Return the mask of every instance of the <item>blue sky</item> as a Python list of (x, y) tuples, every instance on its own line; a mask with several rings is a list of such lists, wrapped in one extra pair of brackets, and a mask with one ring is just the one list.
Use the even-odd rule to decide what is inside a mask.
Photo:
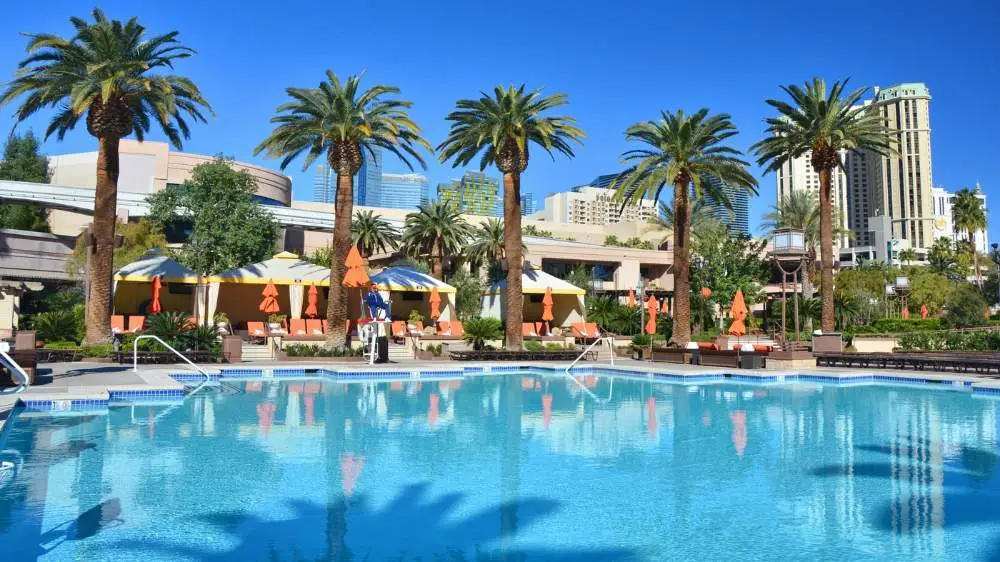
[[(536, 150), (521, 185), (537, 199), (620, 168), (624, 128), (637, 121), (656, 118), (661, 110), (710, 108), (714, 112), (729, 112), (741, 133), (732, 143), (743, 150), (763, 135), (762, 119), (771, 113), (763, 100), (780, 95), (779, 85), (821, 76), (829, 80), (851, 76), (852, 85), (883, 86), (912, 81), (926, 81), (932, 93), (931, 116), (934, 184), (954, 189), (981, 181), (991, 208), (1000, 206), (1000, 173), (997, 166), (1000, 78), (999, 6), (986, 2), (911, 2), (885, 7), (835, 3), (824, 17), (808, 2), (609, 2), (548, 0), (493, 2), (396, 1), (366, 2), (239, 2), (174, 0), (170, 2), (101, 2), (102, 8), (115, 19), (137, 15), (152, 33), (180, 30), (182, 41), (200, 52), (177, 68), (200, 85), (218, 115), (207, 124), (194, 127), (186, 152), (221, 154), (277, 168), (277, 162), (252, 157), (253, 147), (268, 133), (274, 108), (284, 100), (285, 86), (315, 86), (327, 67), (342, 75), (364, 72), (366, 81), (397, 85), (414, 105), (413, 116), (433, 144), (440, 142), (448, 131), (444, 118), (458, 98), (473, 97), (496, 84), (520, 83), (569, 94), (568, 112), (588, 134), (575, 159), (551, 159)], [(89, 2), (9, 2), (0, 21), (0, 77), (10, 78), (26, 43), (20, 32), (51, 32), (69, 35), (68, 15), (88, 15)], [(752, 229), (775, 200), (774, 178), (752, 168), (760, 180), (760, 195), (751, 202)], [(61, 143), (51, 140), (44, 147), (49, 154), (97, 149), (82, 125)], [(293, 178), (296, 199), (310, 199), (312, 174), (293, 163), (286, 172)], [(462, 172), (433, 161), (426, 172), (433, 186)], [(991, 240), (1000, 241), (1000, 215), (991, 212)], [(0, 110), (0, 126), (6, 129), (12, 124), (10, 107)], [(404, 171), (403, 166), (387, 155), (385, 171)], [(48, 113), (26, 124), (41, 133)]]

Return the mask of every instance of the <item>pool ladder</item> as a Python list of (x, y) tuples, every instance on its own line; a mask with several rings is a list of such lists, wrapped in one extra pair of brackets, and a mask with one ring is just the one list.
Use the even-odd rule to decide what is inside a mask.
[(157, 342), (173, 353), (204, 377), (204, 381), (192, 390), (191, 394), (195, 393), (211, 381), (211, 377), (209, 373), (194, 363), (163, 340), (156, 335), (138, 335), (133, 342), (133, 371), (139, 373), (138, 362), (138, 344), (140, 340), (147, 339), (151, 339)]
[(10, 344), (6, 342), (0, 342), (0, 361), (5, 367), (9, 369), (14, 376), (20, 380), (19, 384), (12, 390), (0, 391), (0, 394), (16, 394), (22, 392), (30, 386), (30, 379), (24, 370), (8, 353), (10, 350)]

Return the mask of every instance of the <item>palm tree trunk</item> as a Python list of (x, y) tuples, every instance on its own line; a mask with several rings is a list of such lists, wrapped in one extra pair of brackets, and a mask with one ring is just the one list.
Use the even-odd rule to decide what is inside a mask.
[(690, 284), (689, 255), (689, 237), (690, 229), (688, 209), (688, 181), (677, 181), (674, 186), (674, 219), (673, 230), (674, 246), (673, 257), (674, 301), (673, 332), (671, 342), (681, 347), (686, 346), (691, 336)]
[(432, 257), (432, 275), (438, 280), (443, 281), (443, 262), (444, 258), (443, 253), (443, 246), (441, 238), (437, 238), (434, 245), (434, 249)]
[[(811, 281), (810, 269), (813, 265), (811, 257), (807, 256), (802, 262), (800, 274), (800, 281), (802, 289), (802, 295), (803, 299), (812, 299), (814, 295), (814, 288)], [(813, 319), (810, 314), (804, 320), (804, 330), (811, 333), (813, 330)]]
[(94, 344), (108, 341), (111, 335), (110, 320), (112, 304), (112, 294), (113, 256), (117, 207), (117, 185), (119, 174), (119, 138), (99, 138), (99, 144), (93, 225), (91, 232), (94, 238), (87, 244), (94, 243), (89, 258), (88, 283), (89, 289), (86, 310), (86, 343)]
[(346, 272), (346, 259), (351, 247), (351, 221), (353, 213), (353, 176), (344, 174), (338, 174), (337, 181), (335, 220), (332, 245), (333, 253), (331, 262), (330, 286), (327, 310), (328, 344), (338, 347), (346, 345), (347, 335), (346, 324), (347, 318), (347, 293), (342, 283)]
[(521, 350), (523, 343), (522, 327), (523, 315), (522, 275), (523, 264), (520, 189), (520, 175), (516, 172), (508, 172), (503, 175), (504, 185), (504, 229), (505, 249), (507, 257), (507, 284), (506, 307), (506, 347), (510, 350)]
[(969, 243), (973, 258), (975, 279), (977, 286), (982, 286), (978, 258), (974, 237), (975, 232), (974, 229), (968, 229), (968, 235)]
[(834, 302), (833, 247), (832, 210), (831, 183), (832, 171), (829, 167), (818, 171), (820, 186), (820, 239), (821, 261), (822, 311), (821, 329), (824, 333), (835, 332)]

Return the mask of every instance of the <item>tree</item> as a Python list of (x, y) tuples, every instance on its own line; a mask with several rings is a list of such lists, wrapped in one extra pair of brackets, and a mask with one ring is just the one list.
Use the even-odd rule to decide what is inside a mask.
[[(489, 282), (498, 281), (502, 275), (502, 265), (506, 260), (504, 226), (500, 219), (491, 218), (484, 222), (480, 223), (479, 227), (473, 232), (470, 242), (463, 252), (469, 259), (470, 263), (474, 263), (478, 266), (483, 263), (491, 264), (489, 271)], [(522, 243), (522, 252), (526, 249)]]
[(636, 203), (649, 195), (658, 202), (662, 190), (669, 185), (673, 187), (673, 215), (674, 323), (671, 343), (683, 347), (690, 339), (691, 312), (690, 305), (690, 260), (691, 212), (689, 201), (692, 190), (696, 198), (708, 196), (728, 207), (732, 205), (723, 186), (756, 193), (756, 181), (746, 169), (747, 163), (740, 159), (740, 151), (722, 144), (738, 132), (727, 114), (709, 115), (709, 109), (702, 109), (688, 117), (682, 110), (675, 113), (661, 112), (661, 120), (636, 123), (626, 130), (626, 139), (642, 143), (645, 147), (623, 153), (623, 160), (634, 165), (621, 173), (612, 183), (622, 201), (622, 210), (627, 203)]
[[(48, 158), (39, 154), (39, 142), (30, 131), (23, 136), (11, 135), (6, 143), (0, 163), (0, 180), (45, 183), (49, 182)], [(0, 228), (7, 228), (40, 232), (49, 232), (47, 213), (44, 208), (34, 204), (4, 203), (0, 206)]]
[(522, 232), (524, 236), (533, 236), (547, 238), (553, 238), (553, 232), (541, 229), (534, 225), (528, 225), (523, 227)]
[(373, 210), (359, 210), (354, 216), (351, 227), (352, 242), (357, 245), (362, 257), (366, 258), (376, 253), (384, 253), (397, 250), (400, 246), (401, 238), (401, 232), (381, 216), (376, 216)]
[(929, 314), (936, 315), (946, 304), (951, 294), (956, 289), (956, 283), (943, 275), (922, 269), (923, 270), (910, 275), (911, 293), (908, 300), (910, 307), (917, 312), (923, 304), (927, 306)]
[(947, 311), (945, 319), (950, 326), (960, 328), (979, 326), (985, 324), (984, 314), (987, 309), (986, 301), (981, 292), (977, 287), (964, 282), (959, 284), (947, 299)]
[[(953, 280), (964, 280), (968, 272), (968, 264), (970, 259), (965, 251), (967, 246), (959, 241), (953, 241), (949, 238), (943, 237), (935, 240), (928, 254), (928, 266), (931, 271), (944, 275)], [(956, 251), (957, 247), (962, 251)]]
[(467, 165), (482, 152), (479, 162), (480, 170), (485, 170), (488, 165), (494, 165), (503, 173), (504, 199), (505, 246), (507, 250), (506, 339), (508, 348), (518, 350), (522, 349), (522, 273), (523, 269), (520, 178), (529, 163), (529, 144), (533, 143), (552, 155), (555, 151), (570, 157), (574, 155), (570, 142), (577, 141), (584, 136), (572, 117), (543, 115), (547, 111), (567, 104), (567, 96), (563, 94), (543, 95), (540, 90), (525, 93), (525, 85), (518, 87), (495, 87), (492, 97), (483, 91), (479, 99), (463, 99), (456, 102), (456, 109), (446, 117), (451, 124), (448, 136), (438, 147), (442, 163), (452, 159), (454, 167)]
[(108, 19), (100, 9), (93, 9), (93, 23), (77, 17), (70, 18), (76, 34), (70, 39), (51, 34), (30, 34), (27, 48), (29, 56), (20, 62), (17, 76), (0, 96), (0, 108), (23, 96), (22, 104), (15, 110), (15, 119), (20, 123), (45, 107), (58, 108), (46, 131), (46, 138), (55, 133), (60, 141), (86, 113), (86, 130), (99, 141), (93, 227), (94, 247), (90, 263), (86, 342), (91, 343), (106, 341), (110, 336), (111, 294), (120, 139), (132, 134), (141, 142), (154, 121), (175, 147), (182, 148), (182, 138), (189, 138), (189, 127), (185, 117), (204, 122), (203, 110), (212, 111), (198, 88), (190, 79), (172, 73), (175, 62), (191, 56), (194, 51), (178, 42), (176, 30), (160, 36), (147, 37), (145, 28), (133, 17), (125, 23)]
[(569, 271), (564, 280), (577, 287), (586, 290), (588, 298), (593, 296), (594, 289), (594, 285), (591, 273), (584, 264), (578, 263), (573, 269)]
[[(113, 251), (113, 267), (115, 272), (128, 264), (138, 260), (146, 251), (156, 248), (163, 249), (167, 247), (167, 240), (157, 224), (145, 217), (136, 222), (116, 224), (116, 233), (122, 242)], [(72, 256), (67, 263), (67, 272), (74, 276), (82, 275), (86, 270), (88, 247), (85, 235), (81, 235), (77, 239)]]
[[(689, 212), (691, 227), (691, 238), (692, 242), (706, 237), (718, 235), (726, 230), (726, 225), (716, 218), (713, 206), (704, 197), (695, 197)], [(674, 214), (672, 206), (660, 201), (658, 216), (653, 217), (650, 221), (656, 228), (665, 231), (660, 243), (661, 246), (671, 238), (674, 226)]]
[(412, 171), (414, 162), (425, 168), (426, 164), (416, 149), (421, 146), (431, 151), (430, 144), (420, 136), (420, 129), (409, 117), (410, 102), (389, 97), (401, 93), (397, 87), (376, 85), (366, 90), (360, 89), (360, 76), (350, 76), (342, 83), (332, 71), (327, 70), (325, 80), (316, 88), (286, 88), (286, 94), (292, 99), (278, 107), (271, 121), (277, 125), (270, 135), (255, 148), (255, 155), (265, 151), (269, 157), (282, 158), (280, 166), (283, 170), (300, 155), (304, 155), (303, 170), (307, 169), (318, 157), (325, 157), (327, 163), (337, 174), (335, 217), (332, 247), (331, 279), (327, 315), (330, 343), (338, 347), (346, 344), (347, 296), (342, 283), (346, 270), (345, 262), (351, 246), (351, 225), (353, 213), (353, 177), (361, 168), (365, 154), (374, 158), (374, 149), (380, 148), (395, 155)]
[(763, 301), (764, 295), (763, 287), (767, 284), (769, 271), (768, 266), (763, 257), (766, 240), (757, 241), (746, 235), (731, 235), (726, 234), (712, 236), (700, 239), (692, 244), (693, 261), (697, 264), (692, 273), (692, 285), (697, 288), (708, 287), (713, 291), (708, 301), (715, 303), (721, 310), (728, 311), (737, 290), (742, 290), (747, 306)]
[(975, 243), (975, 232), (987, 228), (987, 219), (985, 211), (976, 191), (966, 188), (956, 192), (952, 207), (952, 213), (955, 230), (964, 232), (967, 236), (969, 251), (972, 257), (974, 274), (977, 285), (982, 285), (979, 267), (978, 254)]
[(636, 237), (632, 237), (625, 240), (621, 240), (615, 235), (608, 235), (605, 239), (603, 245), (608, 246), (640, 249), (653, 250), (654, 248), (652, 242)]
[(913, 248), (906, 248), (898, 252), (897, 256), (902, 264), (907, 265), (917, 260), (918, 256), (916, 250)]
[(235, 171), (225, 159), (218, 158), (211, 162), (198, 165), (192, 171), (190, 179), (180, 186), (170, 186), (149, 196), (150, 218), (161, 228), (180, 223), (190, 228), (190, 233), (178, 256), (180, 263), (201, 274), (209, 274), (247, 265), (269, 258), (273, 253), (279, 229), (274, 217), (258, 203), (255, 197), (257, 189), (256, 180), (248, 171)]
[(485, 290), (484, 283), (480, 277), (462, 268), (449, 278), (449, 283), (456, 288), (455, 300), (456, 314), (459, 321), (466, 321), (481, 314), (482, 304), (482, 296)]
[(444, 280), (444, 265), (445, 257), (461, 254), (473, 234), (473, 229), (463, 217), (460, 209), (448, 202), (435, 201), (419, 206), (416, 212), (406, 215), (402, 240), (405, 253), (412, 258), (425, 257), (430, 258), (432, 275), (439, 280)]
[(819, 238), (821, 262), (822, 310), (821, 328), (825, 332), (833, 332), (835, 328), (833, 253), (834, 219), (833, 213), (832, 172), (841, 165), (840, 150), (867, 150), (880, 155), (890, 155), (895, 152), (891, 145), (894, 141), (885, 127), (879, 114), (864, 106), (856, 105), (867, 90), (863, 86), (843, 96), (847, 81), (834, 82), (828, 94), (825, 81), (815, 77), (811, 83), (807, 82), (804, 90), (795, 84), (781, 87), (792, 99), (792, 103), (771, 99), (765, 101), (779, 112), (779, 117), (766, 119), (770, 136), (754, 144), (752, 148), (756, 153), (759, 166), (766, 166), (765, 172), (777, 172), (789, 160), (802, 156), (809, 152), (811, 164), (819, 177)]

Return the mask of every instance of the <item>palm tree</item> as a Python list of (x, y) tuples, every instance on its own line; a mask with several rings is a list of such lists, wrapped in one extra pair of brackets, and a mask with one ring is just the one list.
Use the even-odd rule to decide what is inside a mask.
[[(491, 218), (479, 225), (474, 232), (469, 244), (463, 252), (476, 267), (483, 263), (491, 263), (490, 274), (490, 281), (496, 281), (500, 279), (503, 264), (506, 260), (504, 228), (503, 222), (497, 218)], [(522, 252), (526, 251), (526, 247), (522, 243)]]
[(14, 118), (20, 123), (46, 107), (58, 108), (46, 131), (46, 139), (54, 133), (61, 141), (85, 113), (87, 131), (99, 141), (96, 176), (92, 247), (88, 275), (89, 291), (86, 309), (86, 341), (93, 344), (110, 338), (112, 266), (119, 169), (119, 140), (132, 134), (141, 142), (154, 120), (175, 148), (182, 148), (182, 140), (190, 137), (186, 117), (195, 121), (205, 121), (202, 111), (211, 109), (196, 85), (189, 78), (164, 72), (173, 70), (175, 61), (192, 56), (195, 52), (177, 41), (178, 31), (150, 37), (135, 17), (127, 21), (109, 20), (101, 10), (94, 9), (92, 22), (76, 17), (70, 18), (76, 34), (68, 39), (52, 34), (31, 34), (27, 47), (28, 57), (21, 61), (16, 77), (0, 95), (0, 108), (24, 96)]
[[(692, 203), (690, 211), (691, 235), (692, 242), (720, 235), (726, 230), (726, 225), (716, 218), (715, 209), (706, 198), (696, 198)], [(659, 244), (659, 248), (671, 238), (674, 226), (674, 213), (672, 207), (666, 203), (661, 201), (659, 205), (659, 211), (656, 217), (652, 218), (650, 222), (656, 229), (664, 231), (664, 235)]]
[(401, 233), (397, 228), (371, 210), (360, 210), (355, 214), (351, 225), (352, 243), (356, 244), (362, 256), (366, 258), (376, 253), (383, 253), (398, 250), (401, 240)]
[(433, 276), (440, 280), (444, 279), (443, 267), (446, 256), (459, 255), (467, 245), (473, 234), (473, 229), (463, 217), (460, 209), (447, 202), (437, 201), (418, 206), (417, 212), (406, 215), (402, 240), (406, 255), (413, 257), (429, 256), (432, 265), (431, 270)]
[(493, 164), (503, 173), (504, 199), (505, 245), (507, 249), (506, 342), (509, 349), (520, 350), (523, 342), (521, 326), (523, 317), (521, 276), (523, 267), (520, 176), (527, 169), (529, 158), (529, 144), (533, 143), (552, 155), (559, 152), (569, 157), (574, 155), (570, 142), (580, 140), (584, 135), (571, 116), (542, 116), (546, 111), (567, 104), (567, 96), (563, 94), (543, 95), (540, 90), (525, 93), (525, 86), (504, 88), (497, 85), (492, 97), (483, 91), (479, 99), (463, 99), (456, 102), (456, 109), (446, 119), (452, 122), (448, 136), (438, 147), (442, 163), (452, 159), (455, 167), (467, 165), (482, 152), (479, 162), (480, 171)]
[(972, 254), (976, 283), (981, 286), (981, 280), (979, 267), (978, 254), (975, 243), (975, 232), (987, 228), (987, 217), (981, 201), (977, 195), (978, 187), (976, 192), (967, 188), (957, 191), (952, 206), (952, 211), (954, 226), (956, 233), (963, 232), (967, 235), (969, 250)]
[(833, 293), (833, 216), (831, 182), (833, 169), (841, 165), (840, 150), (866, 150), (882, 155), (893, 155), (893, 140), (878, 114), (857, 104), (868, 88), (859, 88), (843, 96), (847, 81), (834, 82), (828, 93), (824, 80), (815, 77), (804, 89), (792, 84), (782, 88), (792, 99), (793, 104), (771, 99), (765, 101), (780, 113), (779, 117), (765, 119), (771, 136), (754, 144), (752, 148), (758, 157), (758, 165), (766, 166), (765, 171), (778, 171), (786, 162), (809, 153), (812, 166), (819, 176), (820, 215), (819, 219), (822, 293), (822, 330), (827, 333), (835, 331), (835, 315)]
[(916, 261), (918, 257), (916, 250), (913, 248), (906, 248), (899, 251), (897, 255), (901, 263), (905, 265), (908, 265), (914, 261)]
[(681, 111), (674, 113), (662, 112), (660, 120), (636, 123), (626, 130), (626, 139), (646, 144), (644, 148), (624, 152), (623, 159), (633, 165), (618, 175), (612, 184), (625, 204), (638, 201), (649, 195), (656, 201), (667, 185), (673, 186), (673, 218), (674, 321), (671, 342), (684, 347), (690, 339), (691, 320), (690, 297), (690, 257), (691, 211), (688, 200), (692, 191), (696, 199), (709, 196), (729, 207), (730, 202), (723, 185), (756, 194), (756, 181), (746, 169), (747, 163), (739, 158), (740, 152), (721, 143), (738, 133), (727, 114), (709, 115), (709, 109), (702, 109), (690, 116)]
[(270, 122), (278, 125), (270, 135), (255, 148), (255, 155), (265, 151), (269, 157), (282, 158), (280, 166), (283, 170), (299, 156), (304, 154), (303, 170), (308, 169), (317, 158), (325, 157), (327, 163), (337, 174), (335, 217), (332, 245), (331, 280), (327, 314), (331, 345), (345, 345), (347, 310), (346, 293), (342, 283), (346, 270), (345, 261), (351, 246), (351, 227), (353, 211), (353, 177), (361, 168), (365, 154), (374, 158), (374, 149), (380, 148), (395, 155), (412, 171), (414, 162), (425, 168), (426, 164), (416, 149), (420, 146), (432, 151), (430, 144), (420, 136), (420, 128), (409, 118), (408, 111), (413, 103), (389, 97), (400, 93), (398, 88), (385, 85), (376, 85), (364, 90), (360, 88), (360, 76), (349, 76), (343, 83), (332, 71), (327, 70), (325, 79), (315, 88), (287, 87), (286, 92), (291, 99), (278, 107)]

